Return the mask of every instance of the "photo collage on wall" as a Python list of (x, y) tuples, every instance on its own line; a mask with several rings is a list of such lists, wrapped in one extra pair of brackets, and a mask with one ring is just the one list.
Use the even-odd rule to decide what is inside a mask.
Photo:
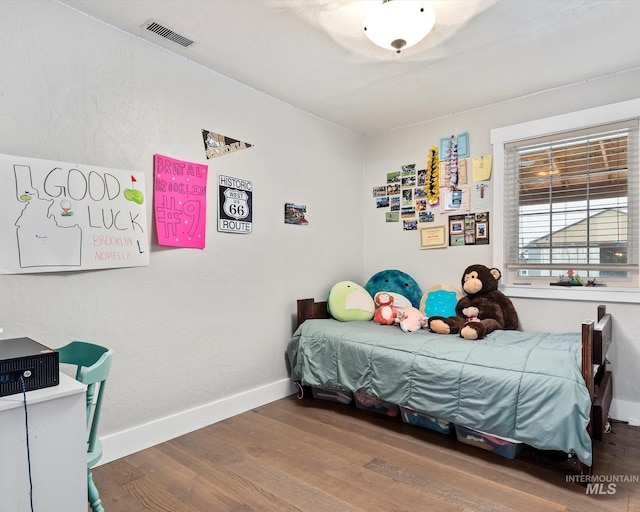
[(461, 215), (455, 215), (449, 216), (449, 246), (480, 245), (484, 245), (489, 244), (489, 212), (480, 212)]
[[(470, 155), (469, 134), (466, 132), (441, 138), (438, 145), (432, 146), (428, 152), (426, 169), (416, 169), (416, 164), (401, 165), (400, 170), (386, 173), (386, 184), (374, 187), (373, 192), (377, 209), (385, 209), (385, 222), (402, 222), (403, 231), (432, 230), (433, 225), (427, 225), (444, 215), (448, 215), (438, 227), (443, 239), (442, 244), (450, 246), (481, 245), (489, 244), (489, 211), (472, 213), (472, 202), (475, 209), (490, 209), (490, 192), (491, 156), (471, 157), (470, 173), (467, 166)], [(448, 237), (444, 234), (445, 223)]]
[(386, 185), (373, 188), (373, 194), (376, 199), (376, 207), (389, 209), (385, 213), (386, 222), (402, 222), (403, 229), (408, 231), (417, 230), (418, 222), (428, 222), (433, 221), (433, 213), (427, 211), (427, 201), (425, 188), (426, 182), (426, 170), (416, 170), (416, 164), (402, 165), (401, 170), (387, 173)]

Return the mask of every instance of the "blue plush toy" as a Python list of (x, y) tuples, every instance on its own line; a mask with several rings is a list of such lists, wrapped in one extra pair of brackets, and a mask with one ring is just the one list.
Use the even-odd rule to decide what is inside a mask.
[[(419, 308), (421, 299), (423, 293), (417, 282), (410, 275), (398, 270), (383, 270), (371, 277), (364, 287), (371, 297), (375, 297), (377, 293), (382, 291), (390, 293), (394, 296), (394, 304), (399, 310), (403, 307), (411, 307)], [(408, 302), (403, 305), (402, 297), (406, 298)]]

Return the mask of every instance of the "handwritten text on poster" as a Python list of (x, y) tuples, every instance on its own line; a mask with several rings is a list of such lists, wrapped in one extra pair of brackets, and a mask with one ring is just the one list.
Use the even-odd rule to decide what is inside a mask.
[(155, 181), (154, 188), (154, 203), (156, 226), (159, 245), (190, 248), (204, 248), (206, 231), (206, 190), (208, 166), (197, 163), (187, 162), (156, 154), (154, 170)]
[(149, 265), (149, 258), (143, 173), (78, 164), (6, 155), (0, 156), (0, 273), (28, 273), (142, 266)]

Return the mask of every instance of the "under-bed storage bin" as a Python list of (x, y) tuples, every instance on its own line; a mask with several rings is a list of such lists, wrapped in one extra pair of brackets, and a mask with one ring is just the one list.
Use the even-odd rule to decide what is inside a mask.
[(498, 436), (472, 429), (456, 424), (455, 427), (457, 438), (462, 443), (478, 447), (498, 454), (504, 457), (511, 459), (515, 458), (524, 447), (523, 443), (512, 439)]
[(312, 394), (315, 399), (320, 399), (347, 404), (351, 404), (353, 400), (353, 394), (350, 390), (345, 390), (327, 389), (316, 387), (312, 387)]
[(375, 397), (359, 392), (354, 392), (355, 403), (357, 408), (364, 410), (378, 413), (393, 417), (399, 416), (399, 409), (398, 405), (385, 401), (377, 397)]
[(449, 422), (436, 418), (425, 413), (420, 412), (404, 406), (400, 406), (401, 418), (405, 423), (429, 429), (444, 434), (449, 434), (453, 428), (453, 424)]

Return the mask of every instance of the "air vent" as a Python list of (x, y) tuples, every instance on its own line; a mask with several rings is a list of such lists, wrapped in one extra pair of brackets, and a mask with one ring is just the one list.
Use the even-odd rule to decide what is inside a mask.
[(152, 32), (164, 38), (182, 46), (186, 48), (194, 44), (194, 41), (186, 37), (179, 34), (155, 21), (151, 20), (144, 24), (143, 27), (147, 30)]

